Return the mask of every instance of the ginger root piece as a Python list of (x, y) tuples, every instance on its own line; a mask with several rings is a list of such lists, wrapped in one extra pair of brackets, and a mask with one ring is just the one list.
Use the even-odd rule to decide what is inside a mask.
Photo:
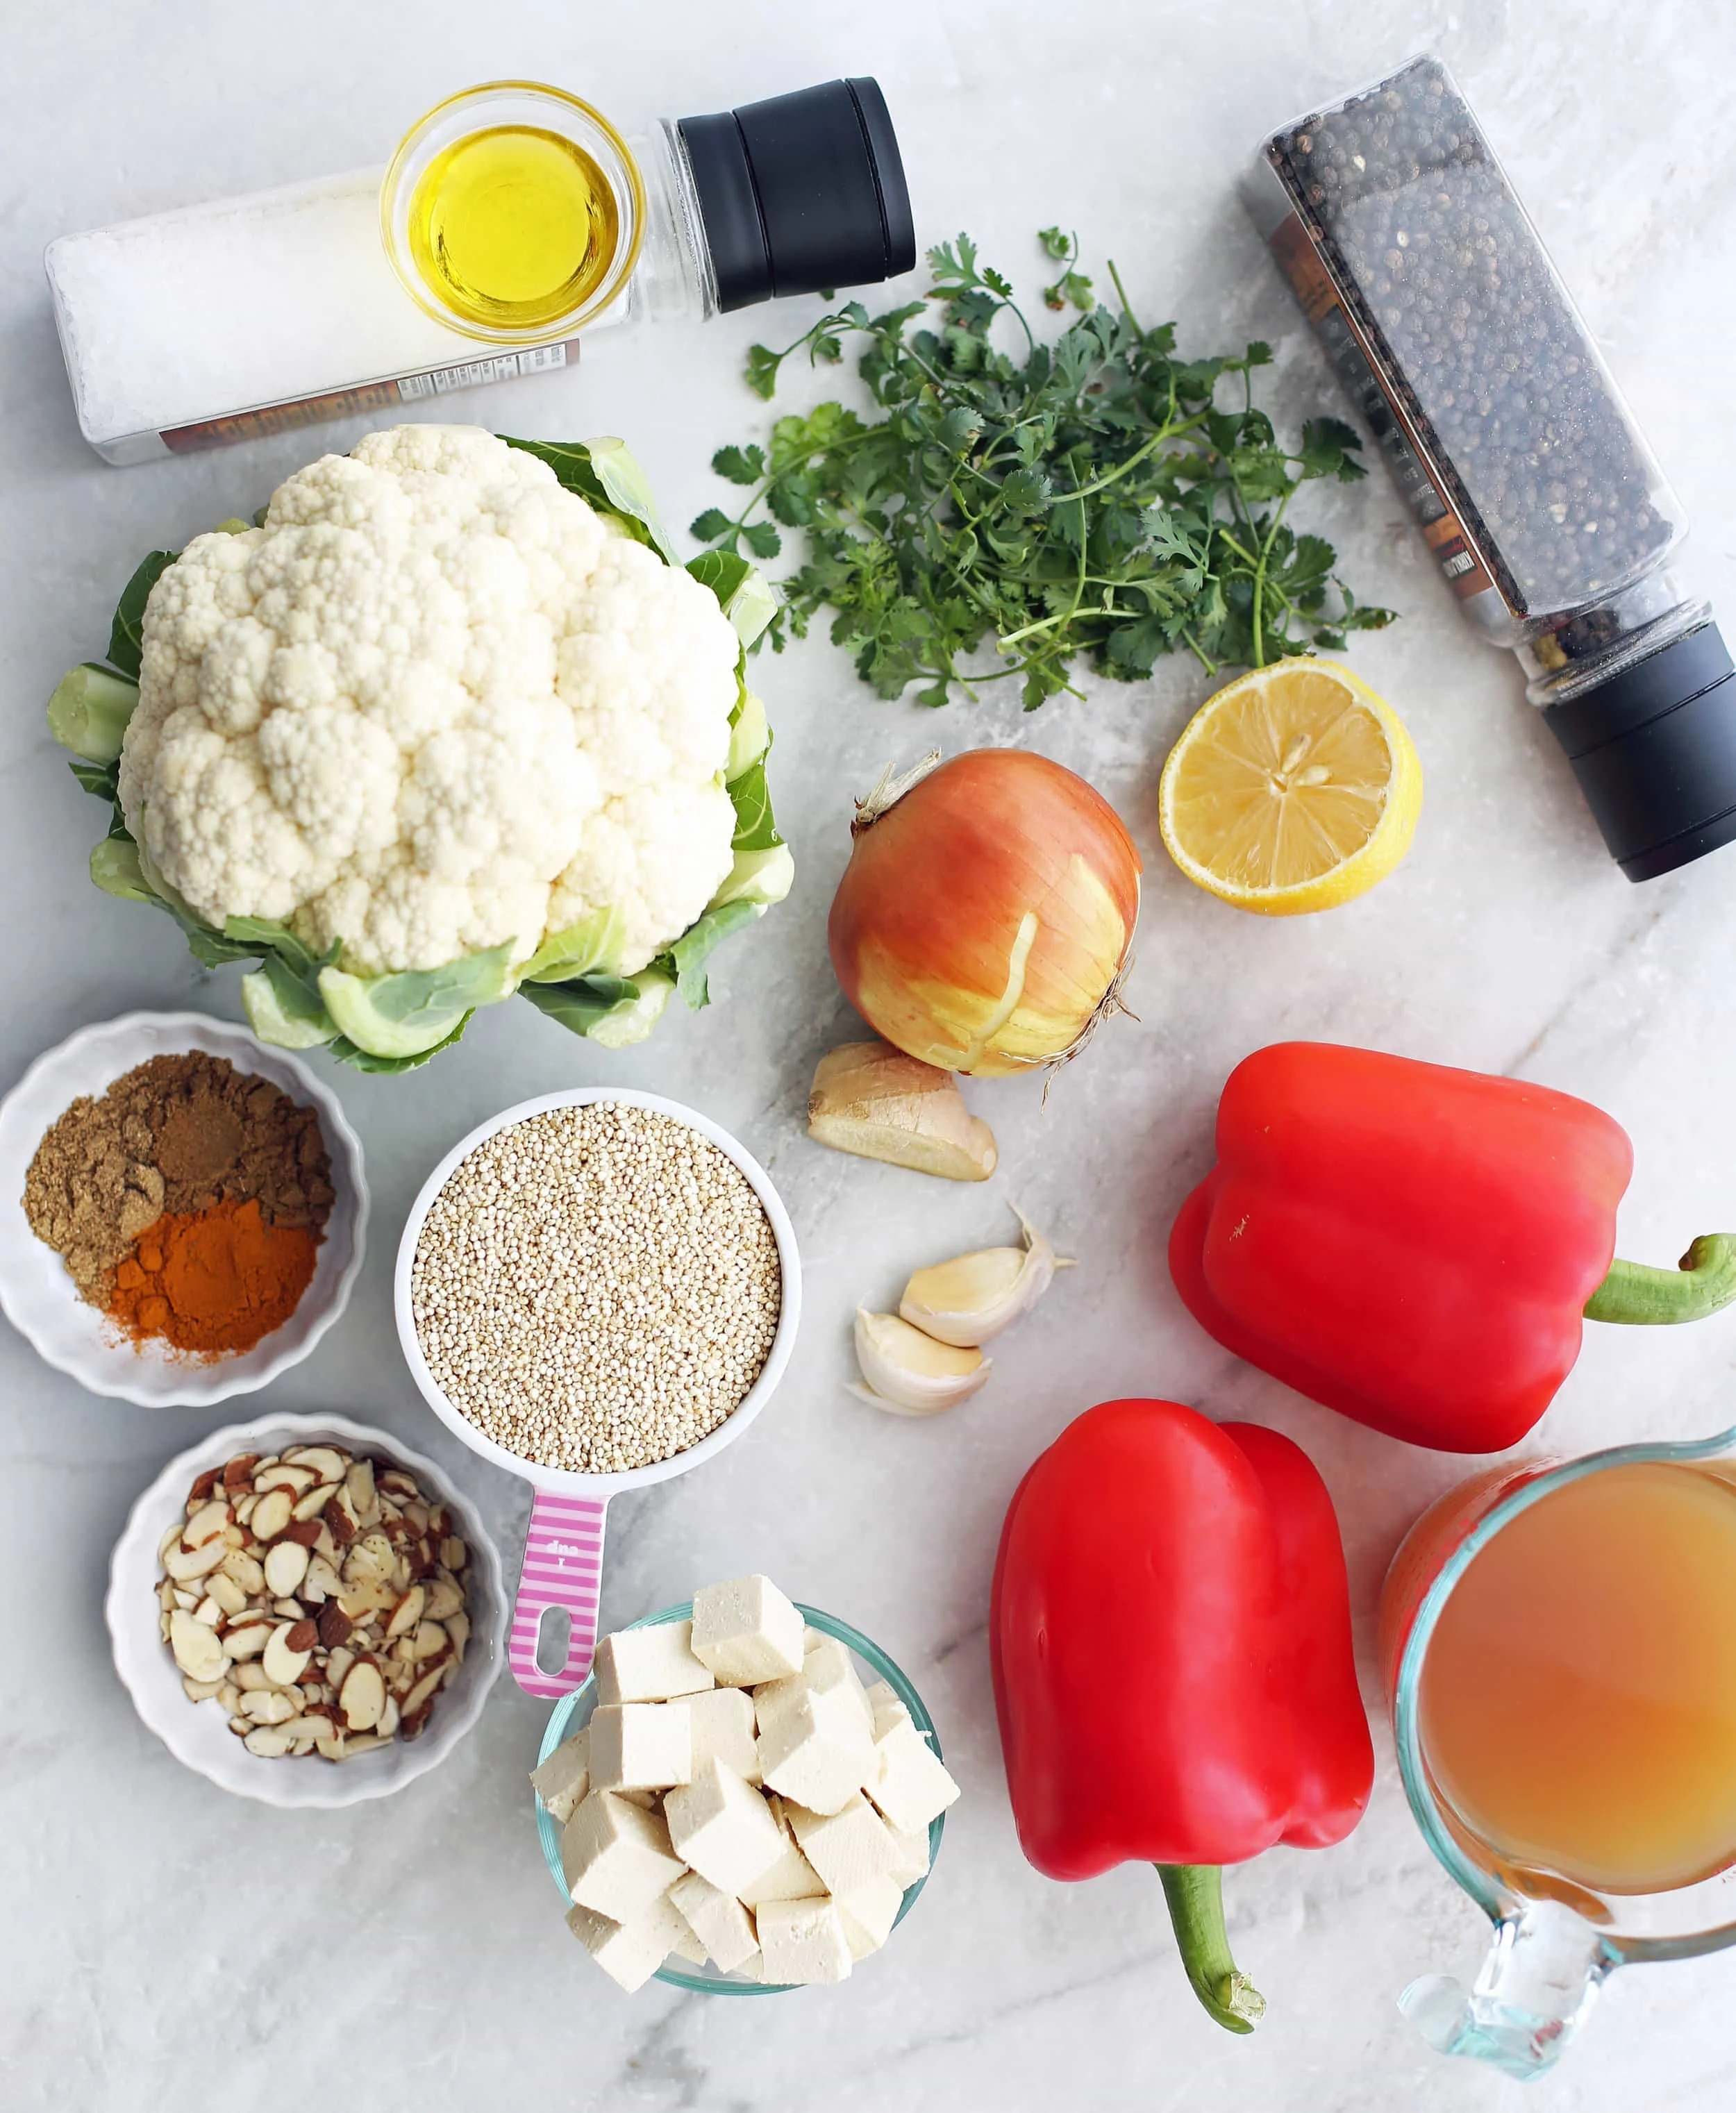
[(809, 1098), (809, 1133), (816, 1141), (830, 1148), (953, 1180), (982, 1181), (992, 1175), (998, 1157), (993, 1133), (986, 1124), (970, 1113), (951, 1073), (903, 1054), (887, 1043), (876, 1039), (843, 1045), (824, 1056), (815, 1070)]

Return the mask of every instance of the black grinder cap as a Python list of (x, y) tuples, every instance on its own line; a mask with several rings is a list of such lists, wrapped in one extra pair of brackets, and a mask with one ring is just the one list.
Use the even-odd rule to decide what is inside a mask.
[(1576, 777), (1612, 854), (1630, 881), (1655, 879), (1736, 839), (1736, 667), (1715, 624), (1705, 623), (1567, 702), (1546, 708), (1542, 715), (1571, 760)]
[(678, 128), (692, 171), (722, 310), (733, 310), (772, 298), (879, 281), (915, 268), (914, 223), (899, 151), (883, 94), (872, 78), (835, 80), (724, 112), (679, 120)]

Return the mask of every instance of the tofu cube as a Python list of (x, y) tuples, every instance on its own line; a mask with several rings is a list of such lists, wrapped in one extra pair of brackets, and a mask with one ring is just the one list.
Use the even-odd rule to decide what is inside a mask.
[(721, 1687), (691, 1698), (684, 1705), (690, 1715), (692, 1770), (696, 1774), (711, 1759), (720, 1760), (749, 1782), (756, 1785), (761, 1780), (755, 1736), (755, 1710), (751, 1694), (741, 1688)]
[(904, 1889), (894, 1878), (883, 1876), (869, 1881), (837, 1901), (853, 1960), (858, 1960), (882, 1947), (897, 1920), (904, 1897)]
[(689, 1704), (684, 1702), (601, 1704), (594, 1709), (589, 1723), (591, 1786), (599, 1790), (634, 1791), (665, 1788), (689, 1782), (692, 1771)]
[(587, 1727), (564, 1742), (532, 1773), (530, 1780), (537, 1794), (558, 1824), (564, 1827), (589, 1791), (589, 1732)]
[(691, 1932), (665, 1896), (659, 1896), (633, 1919), (624, 1923), (603, 1915), (586, 1906), (576, 1904), (568, 1911), (568, 1926), (605, 1971), (629, 1993), (645, 1985), (674, 1950), (684, 1941), (691, 1942)]
[(756, 1719), (760, 1730), (767, 1730), (806, 1693), (815, 1696), (819, 1718), (841, 1737), (854, 1741), (860, 1727), (871, 1739), (874, 1735), (872, 1710), (847, 1649), (836, 1639), (821, 1636), (806, 1655), (801, 1673), (758, 1686), (753, 1690)]
[(593, 1663), (599, 1701), (606, 1704), (669, 1700), (709, 1690), (715, 1684), (710, 1669), (695, 1656), (691, 1646), (692, 1622), (683, 1620), (619, 1632), (605, 1638), (597, 1648)]
[(930, 1868), (929, 1830), (925, 1828), (916, 1832), (905, 1832), (892, 1827), (889, 1828), (898, 1851), (899, 1862), (890, 1874), (905, 1889), (925, 1876)]
[(875, 1751), (860, 1700), (843, 1686), (816, 1691), (793, 1681), (774, 1696), (763, 1689), (756, 1691), (756, 1709), (761, 1725), (756, 1743), (763, 1782), (789, 1800), (820, 1813), (835, 1813), (876, 1776)]
[(841, 1913), (835, 1901), (824, 1896), (767, 1904), (756, 1915), (764, 1977), (769, 1983), (791, 1985), (836, 1983), (847, 1978), (853, 1962)]
[(762, 1795), (727, 1766), (714, 1759), (689, 1784), (670, 1790), (663, 1804), (673, 1851), (718, 1888), (738, 1898), (783, 1856), (785, 1841)]
[(709, 1955), (706, 1946), (677, 1910), (678, 1919), (681, 1924), (680, 1934), (671, 1946), (667, 1958), (670, 1960), (679, 1960), (692, 1966), (702, 1968), (706, 1965)]
[(688, 1926), (699, 1946), (720, 1972), (738, 1972), (759, 1952), (753, 1918), (736, 1896), (715, 1886), (697, 1871), (691, 1871), (674, 1884), (667, 1897)]
[(895, 1725), (875, 1742), (875, 1765), (868, 1786), (870, 1796), (889, 1824), (907, 1833), (924, 1828), (960, 1796), (959, 1787), (921, 1733), (911, 1724)]
[(767, 1577), (754, 1575), (703, 1589), (694, 1596), (691, 1641), (692, 1652), (711, 1671), (719, 1684), (741, 1688), (797, 1674), (802, 1671), (804, 1624), (797, 1609)]
[(910, 1713), (891, 1686), (883, 1679), (866, 1689), (866, 1696), (872, 1718), (874, 1735), (876, 1741), (896, 1724), (911, 1723)]
[(816, 1896), (826, 1892), (823, 1883), (795, 1841), (783, 1801), (774, 1794), (767, 1796), (766, 1804), (779, 1829), (783, 1846), (779, 1860), (739, 1896), (745, 1905), (756, 1912), (766, 1903)]
[(826, 1816), (794, 1805), (788, 1810), (796, 1840), (832, 1895), (841, 1897), (852, 1894), (878, 1878), (890, 1877), (898, 1866), (901, 1855), (888, 1827), (867, 1800), (857, 1793), (839, 1812)]
[(573, 1902), (618, 1923), (628, 1924), (642, 1917), (684, 1871), (684, 1864), (671, 1850), (668, 1829), (660, 1814), (646, 1811), (608, 1791), (592, 1791), (578, 1807), (562, 1837), (563, 1869)]

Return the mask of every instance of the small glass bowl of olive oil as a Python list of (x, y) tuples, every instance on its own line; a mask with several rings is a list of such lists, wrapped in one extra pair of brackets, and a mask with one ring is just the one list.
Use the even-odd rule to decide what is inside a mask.
[(407, 133), (387, 169), (381, 190), (381, 230), (388, 256), (405, 290), (434, 318), (473, 338), (502, 343), (549, 343), (592, 317), (621, 293), (637, 260), (646, 213), (643, 184), (630, 150), (607, 120), (582, 100), (552, 86), (503, 80), (468, 89), (441, 103)]

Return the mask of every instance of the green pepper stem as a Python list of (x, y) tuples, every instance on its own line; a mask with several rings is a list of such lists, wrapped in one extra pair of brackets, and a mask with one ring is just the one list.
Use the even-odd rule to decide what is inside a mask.
[(1588, 1319), (1630, 1325), (1665, 1325), (1698, 1321), (1736, 1301), (1736, 1235), (1717, 1234), (1697, 1237), (1675, 1270), (1653, 1267), (1617, 1259), (1583, 1309)]
[(1236, 1967), (1230, 1947), (1223, 1917), (1221, 1868), (1215, 1865), (1155, 1865), (1162, 1882), (1184, 1967), (1201, 2005), (1217, 2023), (1235, 2033), (1249, 2034), (1266, 2010), (1265, 2000)]

